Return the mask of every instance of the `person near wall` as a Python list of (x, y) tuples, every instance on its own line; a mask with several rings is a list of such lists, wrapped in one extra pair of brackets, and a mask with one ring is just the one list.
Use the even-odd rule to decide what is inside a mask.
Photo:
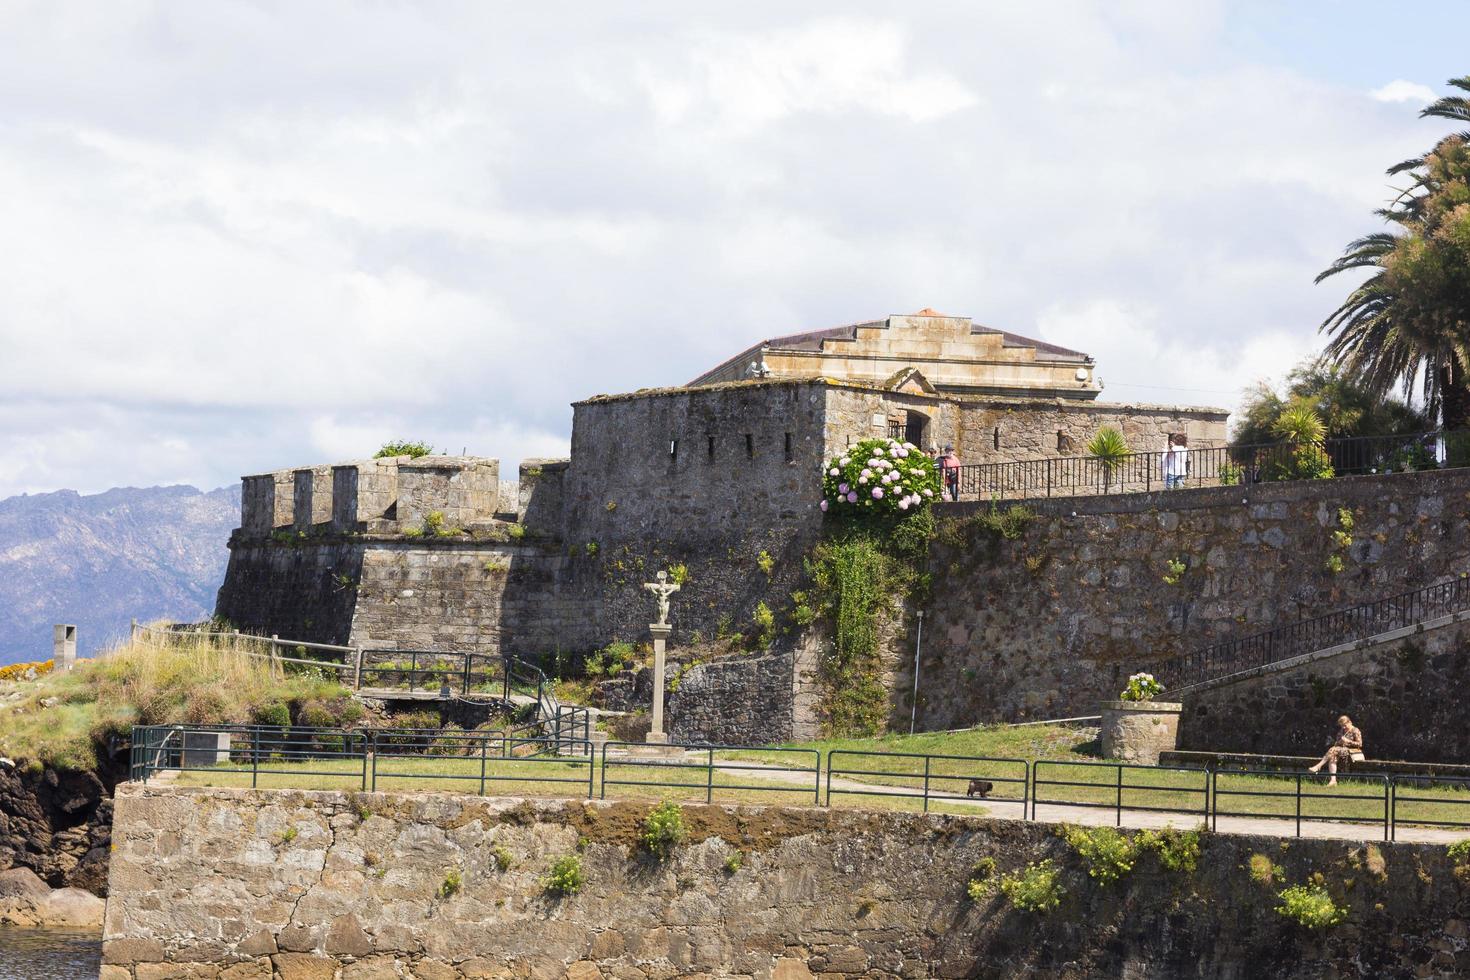
[(939, 459), (945, 492), (949, 494), (951, 500), (957, 501), (959, 496), (960, 470), (961, 464), (959, 458), (954, 451), (953, 445), (945, 445), (943, 453)]
[(1183, 433), (1171, 433), (1168, 437), (1167, 447), (1162, 460), (1163, 475), (1166, 489), (1175, 489), (1182, 485), (1187, 478), (1189, 466), (1187, 436)]
[(1361, 731), (1353, 725), (1349, 716), (1343, 715), (1337, 719), (1337, 730), (1331, 744), (1320, 761), (1308, 769), (1313, 773), (1317, 773), (1326, 765), (1330, 776), (1327, 786), (1337, 785), (1336, 775), (1339, 764), (1345, 765), (1352, 761), (1364, 761), (1363, 739)]

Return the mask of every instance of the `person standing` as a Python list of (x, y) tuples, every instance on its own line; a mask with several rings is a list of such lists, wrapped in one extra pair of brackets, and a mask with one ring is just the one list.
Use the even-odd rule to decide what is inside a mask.
[(957, 501), (959, 494), (960, 470), (961, 463), (954, 450), (953, 445), (946, 445), (939, 461), (944, 489), (949, 494), (951, 501)]
[(1187, 436), (1183, 433), (1169, 433), (1167, 447), (1163, 455), (1162, 466), (1165, 485), (1165, 489), (1170, 490), (1180, 487), (1187, 479), (1189, 463), (1188, 459)]

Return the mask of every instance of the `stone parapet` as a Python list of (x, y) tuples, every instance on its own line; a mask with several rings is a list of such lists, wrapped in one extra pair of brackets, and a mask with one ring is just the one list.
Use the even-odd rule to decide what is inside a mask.
[[(449, 795), (205, 789), (124, 784), (118, 791), (103, 950), (105, 980), (173, 977), (666, 978), (679, 976), (764, 978), (1157, 976), (1240, 977), (1463, 975), (1470, 967), (1460, 883), (1444, 847), (1302, 839), (1205, 835), (1195, 870), (1170, 872), (1147, 850), (1121, 881), (1099, 886), (1052, 824), (889, 811), (687, 804), (681, 809), (686, 839), (658, 861), (638, 841), (654, 801), (532, 800)], [(1286, 882), (1303, 882), (1316, 873), (1349, 920), (1336, 929), (1310, 931), (1278, 914), (1276, 890), (1253, 882), (1248, 867), (1259, 853), (1268, 854)], [(1058, 869), (1061, 903), (1042, 915), (1014, 909), (997, 882), (1043, 860)], [(574, 854), (585, 880), (575, 894), (555, 895), (546, 886), (550, 863)]]
[(398, 497), (396, 518), (403, 527), (422, 527), (429, 514), (439, 513), (445, 527), (459, 527), (493, 520), (498, 507), (499, 489), (499, 460), (469, 457), (425, 456), (414, 459), (400, 457), (397, 461), (397, 485)]

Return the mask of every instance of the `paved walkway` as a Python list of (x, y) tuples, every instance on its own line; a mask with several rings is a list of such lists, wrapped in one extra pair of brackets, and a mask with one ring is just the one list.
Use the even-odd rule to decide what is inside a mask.
[[(1295, 818), (1230, 817), (1222, 815), (1212, 822), (1212, 831), (1235, 834), (1368, 841), (1385, 840), (1385, 824), (1302, 819), (1299, 831)], [(1132, 829), (1197, 828), (1204, 820), (1203, 814), (1167, 813), (1124, 808), (1120, 813), (1115, 808), (1051, 804), (1038, 804), (1035, 819), (1045, 822), (1065, 822), (1091, 826), (1120, 826)], [(1023, 820), (1028, 817), (1019, 799), (935, 799), (931, 796), (931, 807), (938, 805), (967, 809), (993, 818)], [(864, 791), (847, 797), (859, 806), (863, 800), (875, 801), (893, 797), (922, 799), (922, 791), (836, 777), (829, 784), (838, 791)], [(1395, 839), (1401, 842), (1449, 844), (1470, 837), (1470, 828), (1448, 829), (1398, 824)], [(762, 780), (774, 780), (806, 788), (812, 786), (812, 776), (768, 768), (751, 761), (736, 767), (716, 766), (717, 773), (733, 777), (748, 777), (758, 768)]]

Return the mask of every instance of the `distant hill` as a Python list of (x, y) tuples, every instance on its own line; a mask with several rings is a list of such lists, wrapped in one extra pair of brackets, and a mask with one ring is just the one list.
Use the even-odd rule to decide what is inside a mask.
[(52, 624), (71, 623), (78, 625), (79, 651), (85, 656), (126, 635), (130, 618), (191, 621), (210, 616), (228, 558), (227, 539), (240, 520), (239, 487), (203, 492), (187, 486), (145, 488), (119, 488), (86, 497), (70, 490), (0, 499), (0, 664), (50, 657)]

